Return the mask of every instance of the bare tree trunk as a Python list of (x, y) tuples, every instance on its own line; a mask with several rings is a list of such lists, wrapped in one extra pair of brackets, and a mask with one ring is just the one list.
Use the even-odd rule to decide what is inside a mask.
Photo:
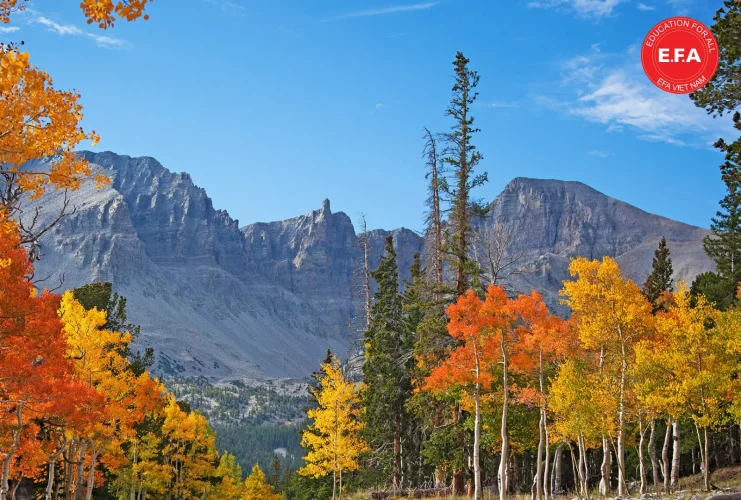
[[(48, 477), (47, 486), (45, 490), (45, 500), (52, 500), (52, 497), (54, 489), (55, 475), (56, 463), (59, 459), (63, 452), (64, 449), (61, 445), (56, 454), (52, 455), (49, 459), (48, 466)], [(56, 500), (56, 496), (53, 497)]]
[(671, 472), (671, 481), (670, 485), (673, 491), (678, 488), (680, 472), (680, 458), (681, 454), (680, 441), (680, 425), (678, 421), (672, 422), (673, 440), (672, 469)]
[(77, 477), (75, 491), (75, 500), (82, 500), (83, 496), (84, 467), (84, 463), (87, 447), (87, 442), (82, 442), (79, 452), (79, 457), (77, 461)]
[(708, 429), (706, 426), (704, 429), (704, 477), (704, 486), (706, 491), (710, 491), (710, 466), (708, 458), (709, 456), (709, 436)]
[(659, 478), (658, 461), (656, 451), (655, 432), (656, 420), (652, 418), (650, 426), (650, 431), (648, 447), (649, 456), (651, 461), (652, 467), (652, 476), (654, 488), (655, 492), (659, 492)]
[(23, 428), (22, 407), (21, 403), (17, 403), (16, 410), (16, 417), (17, 427), (12, 431), (13, 439), (13, 443), (8, 450), (2, 464), (2, 476), (0, 486), (0, 500), (7, 500), (10, 491), (9, 484), (10, 466), (14, 456), (20, 446), (21, 433)]
[(370, 245), (365, 215), (361, 214), (360, 217), (361, 218), (362, 232), (360, 238), (363, 251), (363, 283), (362, 285), (364, 297), (364, 301), (365, 325), (366, 331), (370, 329), (371, 323), (371, 280), (369, 264), (369, 257)]
[(562, 453), (563, 443), (559, 443), (555, 450), (553, 464), (551, 485), (552, 485), (551, 491), (554, 496), (562, 491)]
[(95, 470), (98, 453), (94, 446), (94, 443), (91, 443), (91, 457), (90, 466), (87, 483), (86, 500), (92, 500), (92, 496), (95, 484)]
[(626, 419), (625, 415), (626, 411), (625, 406), (626, 379), (628, 370), (625, 340), (622, 339), (623, 335), (621, 330), (620, 334), (621, 338), (621, 353), (622, 359), (620, 385), (619, 416), (618, 426), (617, 447), (618, 477), (618, 496), (623, 497), (628, 493), (626, 481), (625, 460), (625, 431)]
[[(474, 474), (474, 500), (481, 500), (482, 496), (480, 460), (480, 444), (481, 434), (480, 430), (481, 424), (481, 413), (479, 387), (477, 382), (474, 395), (475, 407), (474, 438), (473, 460)], [(477, 357), (477, 373), (479, 369)]]
[[(544, 402), (541, 401), (539, 428), (539, 438), (537, 451), (536, 476), (536, 487), (535, 491), (537, 500), (542, 500), (544, 496), (544, 491), (548, 489), (543, 487), (545, 482), (547, 485), (547, 466), (544, 474), (543, 460), (545, 441), (545, 425), (546, 427)], [(543, 397), (544, 384), (543, 375), (543, 357), (542, 350), (539, 354), (539, 381), (541, 397)]]
[(503, 376), (502, 380), (503, 394), (503, 405), (502, 410), (501, 433), (502, 444), (501, 455), (501, 460), (499, 470), (500, 500), (506, 500), (509, 486), (508, 478), (509, 445), (507, 424), (508, 416), (508, 364), (507, 351), (505, 345), (504, 335), (501, 336), (501, 347), (503, 367)]
[(601, 477), (599, 485), (599, 494), (607, 497), (611, 489), (611, 467), (612, 469), (610, 443), (608, 437), (602, 437), (603, 458), (601, 468)]
[(393, 488), (395, 491), (401, 488), (401, 483), (400, 479), (401, 475), (401, 461), (400, 463), (401, 453), (400, 449), (401, 445), (401, 440), (400, 417), (397, 412), (394, 418), (394, 436), (393, 441), (394, 463), (393, 477), (392, 480)]
[(544, 468), (543, 481), (544, 499), (549, 500), (551, 494), (550, 471), (550, 444), (547, 423), (547, 411), (545, 407), (543, 411), (545, 426), (544, 424), (545, 446)]
[(671, 434), (672, 430), (671, 421), (666, 421), (666, 428), (665, 437), (662, 450), (662, 471), (664, 486), (664, 493), (668, 494), (670, 490), (670, 466), (668, 454), (669, 446), (671, 438)]
[(645, 467), (644, 448), (645, 435), (645, 431), (643, 426), (643, 422), (639, 414), (639, 431), (640, 435), (638, 447), (639, 464), (640, 486), (640, 493), (644, 495), (647, 491), (647, 479)]
[(424, 151), (427, 156), (427, 164), (429, 169), (427, 176), (430, 180), (429, 192), (430, 196), (428, 200), (430, 211), (428, 218), (428, 226), (431, 226), (434, 240), (433, 257), (433, 266), (435, 283), (439, 285), (443, 285), (443, 253), (441, 213), (441, 193), (440, 172), (438, 166), (438, 156), (436, 139), (429, 130), (425, 127), (425, 136), (426, 142)]

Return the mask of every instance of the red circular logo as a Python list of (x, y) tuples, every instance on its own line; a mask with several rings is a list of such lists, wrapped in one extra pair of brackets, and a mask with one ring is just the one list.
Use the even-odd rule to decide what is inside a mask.
[(663, 90), (677, 94), (691, 93), (703, 87), (713, 76), (718, 66), (719, 56), (717, 42), (711, 31), (703, 24), (691, 18), (685, 17), (672, 17), (657, 24), (647, 35), (642, 45), (641, 58), (644, 71), (652, 83)]

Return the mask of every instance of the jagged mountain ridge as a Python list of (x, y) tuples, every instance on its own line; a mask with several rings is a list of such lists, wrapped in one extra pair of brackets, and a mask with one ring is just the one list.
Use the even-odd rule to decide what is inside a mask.
[[(194, 185), (189, 175), (170, 172), (152, 158), (83, 152), (85, 158), (101, 167), (112, 179), (111, 185), (100, 190), (88, 184), (70, 196), (77, 209), (42, 240), (44, 256), (37, 266), (37, 276), (49, 276), (48, 283), (62, 278), (65, 289), (100, 280), (113, 281), (115, 288), (129, 300), (130, 320), (142, 326), (139, 347), (153, 346), (157, 353), (157, 371), (162, 374), (227, 378), (250, 377), (304, 377), (313, 371), (328, 348), (343, 355), (354, 337), (352, 319), (359, 305), (352, 294), (362, 255), (351, 219), (343, 212), (332, 212), (327, 199), (317, 211), (283, 221), (241, 226), (224, 211), (215, 209), (204, 190)], [(554, 307), (558, 308), (557, 292), (566, 276), (569, 259), (576, 255), (616, 257), (629, 277), (642, 281), (650, 268), (652, 252), (663, 234), (670, 243), (678, 279), (689, 279), (713, 266), (702, 250), (701, 239), (708, 231), (647, 213), (604, 195), (581, 183), (517, 178), (491, 203), (491, 216), (480, 227), (502, 224), (510, 238), (509, 251), (522, 256), (520, 263), (529, 272), (512, 278), (515, 289), (539, 289)], [(392, 231), (371, 231), (371, 266), (377, 266), (386, 235), (393, 234), (403, 279), (407, 278), (414, 253), (424, 251), (424, 238), (403, 227)], [(62, 194), (55, 191), (30, 204), (44, 206), (44, 214), (52, 215), (62, 203)]]

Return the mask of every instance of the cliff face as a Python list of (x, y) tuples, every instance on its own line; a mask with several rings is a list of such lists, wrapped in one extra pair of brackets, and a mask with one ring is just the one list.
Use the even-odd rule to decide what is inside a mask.
[[(484, 236), (505, 233), (508, 243), (508, 255), (519, 257), (518, 265), (529, 272), (511, 278), (518, 290), (539, 289), (554, 308), (564, 311), (558, 305), (558, 293), (562, 280), (568, 278), (568, 265), (571, 257), (582, 256), (592, 259), (607, 256), (615, 258), (624, 274), (641, 285), (650, 271), (653, 254), (662, 236), (667, 239), (674, 267), (674, 279), (691, 281), (698, 273), (713, 269), (713, 263), (703, 252), (702, 241), (708, 230), (686, 224), (645, 212), (633, 206), (605, 195), (579, 182), (517, 178), (508, 184), (504, 190), (490, 205), (490, 217), (482, 224)], [(499, 231), (492, 230), (497, 223), (503, 228)]]
[[(94, 281), (112, 281), (117, 290), (129, 299), (130, 320), (143, 327), (137, 346), (156, 348), (158, 373), (216, 377), (303, 377), (314, 371), (328, 348), (343, 355), (354, 338), (352, 323), (358, 304), (353, 291), (358, 283), (362, 252), (350, 218), (342, 212), (332, 213), (328, 199), (316, 211), (285, 221), (252, 224), (243, 228), (224, 211), (216, 210), (204, 190), (195, 186), (188, 174), (174, 174), (151, 158), (134, 158), (107, 153), (81, 153), (112, 177), (112, 185), (100, 190), (88, 184), (70, 196), (77, 209), (45, 237), (36, 275), (70, 288)], [(616, 257), (628, 276), (642, 282), (649, 270), (652, 254), (662, 235), (669, 241), (677, 279), (691, 279), (696, 273), (713, 268), (701, 248), (705, 230), (652, 215), (600, 193), (580, 183), (516, 178), (491, 205), (491, 216), (478, 225), (477, 254), (486, 268), (486, 248), (505, 233), (507, 256), (517, 255), (517, 267), (527, 272), (511, 276), (512, 287), (521, 290), (540, 289), (554, 307), (559, 308), (557, 292), (566, 276), (569, 259), (575, 255)], [(393, 234), (402, 279), (407, 279), (414, 252), (424, 252), (424, 238), (404, 228), (391, 231), (370, 231), (371, 267), (377, 267), (387, 234)], [(55, 214), (62, 202), (62, 193), (51, 193), (31, 204), (44, 206), (45, 214)]]

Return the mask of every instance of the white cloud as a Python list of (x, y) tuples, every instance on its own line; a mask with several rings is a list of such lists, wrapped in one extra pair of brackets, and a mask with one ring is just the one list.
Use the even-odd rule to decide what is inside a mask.
[(6, 27), (4, 26), (0, 26), (0, 33), (7, 34), (16, 32), (20, 30), (20, 28), (15, 26)]
[(127, 41), (109, 36), (101, 35), (94, 33), (86, 32), (73, 25), (66, 25), (60, 24), (42, 15), (36, 15), (30, 22), (40, 24), (46, 27), (48, 31), (55, 33), (61, 36), (83, 36), (91, 39), (95, 42), (97, 46), (104, 48), (118, 49), (126, 47), (130, 45)]
[(651, 11), (655, 10), (655, 8), (657, 7), (648, 5), (642, 2), (638, 2), (637, 7), (638, 10), (643, 11)]
[(33, 21), (37, 23), (41, 24), (47, 27), (48, 31), (56, 33), (63, 36), (68, 35), (82, 35), (84, 32), (75, 26), (71, 25), (62, 25), (55, 22), (43, 16), (37, 16)]
[(575, 11), (578, 15), (591, 18), (600, 19), (611, 15), (614, 9), (622, 0), (533, 0), (526, 5), (533, 8), (563, 8)]
[(488, 108), (514, 108), (519, 107), (519, 103), (515, 101), (487, 101), (489, 102), (483, 101), (485, 102), (481, 102), (481, 107)]
[(413, 4), (392, 6), (382, 8), (351, 12), (332, 17), (325, 21), (336, 21), (346, 19), (383, 15), (395, 13), (425, 10), (430, 9), (442, 3), (438, 1), (432, 1), (434, 2), (429, 2)]
[(553, 94), (538, 96), (535, 102), (546, 108), (569, 116), (604, 125), (607, 132), (633, 132), (641, 140), (666, 143), (678, 146), (705, 144), (710, 137), (726, 134), (732, 129), (728, 120), (714, 119), (695, 106), (687, 96), (667, 93), (651, 84), (644, 74), (634, 54), (624, 52), (612, 54), (601, 53), (593, 46), (588, 52), (564, 61), (561, 66), (561, 86), (554, 89)]
[(230, 0), (204, 0), (207, 2), (219, 6), (223, 13), (231, 16), (238, 17), (242, 17), (246, 16), (247, 10), (244, 6), (240, 4)]
[(381, 111), (381, 110), (389, 108), (388, 107), (388, 106), (380, 102), (375, 104), (371, 112), (369, 113), (374, 114)]
[(611, 152), (602, 150), (593, 150), (586, 153), (587, 155), (605, 159), (615, 155)]

